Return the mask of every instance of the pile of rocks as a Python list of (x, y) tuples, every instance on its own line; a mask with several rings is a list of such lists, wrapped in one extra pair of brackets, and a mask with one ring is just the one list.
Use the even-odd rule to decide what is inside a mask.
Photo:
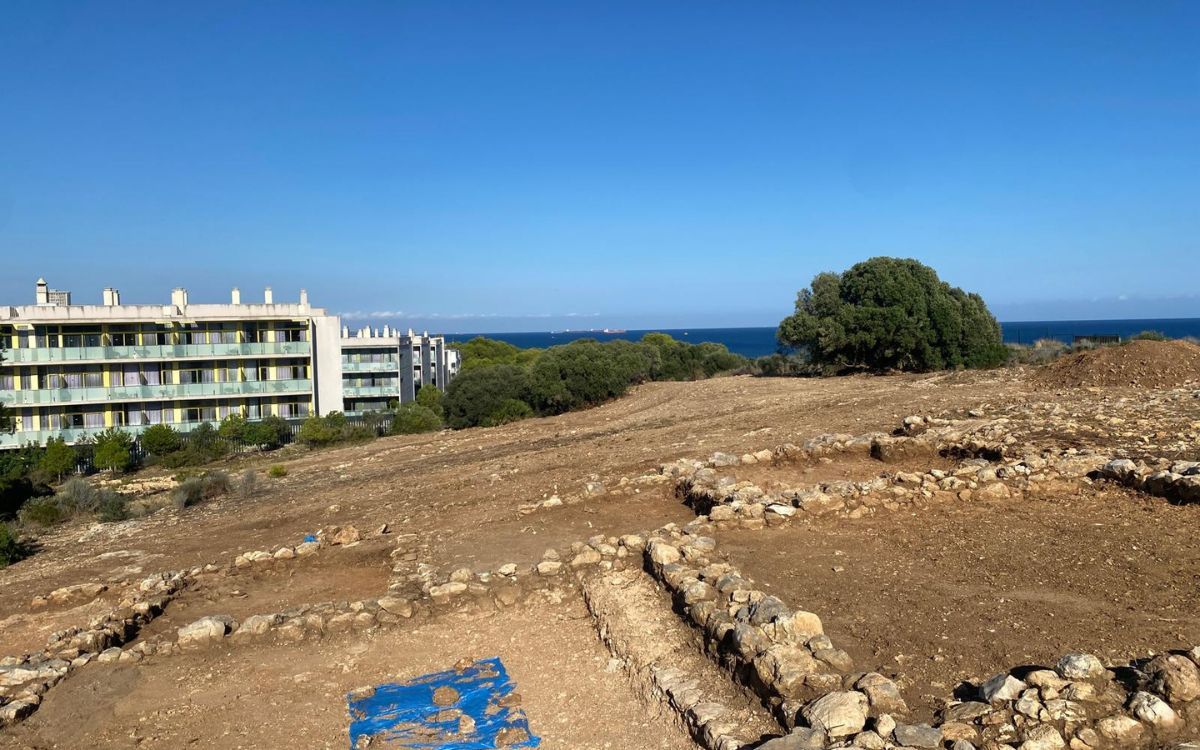
[(937, 728), (944, 740), (955, 742), (955, 750), (969, 750), (973, 747), (1019, 746), (1023, 750), (1056, 750), (1067, 747), (1077, 750), (1107, 747), (1166, 746), (1190, 724), (1200, 720), (1200, 647), (1187, 654), (1167, 654), (1142, 662), (1106, 668), (1097, 657), (1087, 654), (1067, 654), (1052, 668), (1023, 668), (999, 674), (979, 685), (977, 700), (951, 704), (941, 712)]
[(855, 672), (852, 659), (825, 635), (818, 615), (789, 608), (783, 601), (754, 587), (736, 568), (718, 557), (715, 540), (705, 534), (711, 529), (701, 521), (679, 529), (668, 527), (650, 538), (644, 555), (648, 570), (670, 592), (680, 614), (703, 634), (706, 650), (737, 679), (753, 691), (773, 710), (782, 726), (801, 729), (807, 741), (822, 747), (827, 740), (861, 731), (869, 715), (904, 713), (907, 709), (896, 685), (882, 674)]
[(22, 720), (36, 710), (46, 692), (74, 670), (94, 661), (135, 660), (141, 656), (122, 651), (120, 646), (135, 636), (139, 630), (161, 613), (176, 594), (190, 582), (193, 574), (190, 570), (157, 574), (141, 581), (130, 594), (122, 598), (116, 609), (84, 626), (65, 629), (51, 634), (43, 652), (21, 657), (10, 656), (0, 660), (0, 727)]
[(1135, 462), (1129, 459), (1115, 459), (1106, 463), (1094, 473), (1094, 477), (1117, 482), (1131, 488), (1179, 503), (1200, 502), (1200, 462), (1156, 460)]

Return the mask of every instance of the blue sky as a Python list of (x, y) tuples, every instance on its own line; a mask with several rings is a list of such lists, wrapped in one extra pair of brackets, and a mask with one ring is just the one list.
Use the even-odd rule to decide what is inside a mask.
[(450, 332), (609, 327), (774, 325), (814, 274), (879, 254), (919, 257), (956, 285), (981, 292), (1001, 319), (1200, 316), (1195, 279), (1200, 249), (1200, 4), (1184, 2), (872, 3), (548, 2), (225, 3), (8, 3), (0, 32), (0, 304), (28, 303), (38, 275), (90, 302), (111, 284), (129, 301), (164, 301), (173, 286), (187, 286), (193, 300), (223, 300), (235, 284), (251, 299), (268, 283), (282, 300), (306, 286), (314, 303), (341, 313)]

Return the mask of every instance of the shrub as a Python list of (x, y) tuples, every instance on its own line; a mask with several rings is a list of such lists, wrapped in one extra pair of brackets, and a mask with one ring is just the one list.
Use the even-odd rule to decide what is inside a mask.
[(175, 490), (172, 496), (173, 503), (178, 510), (195, 505), (204, 500), (209, 500), (229, 492), (231, 488), (231, 480), (226, 472), (218, 470), (211, 470), (198, 477), (193, 477), (183, 480)]
[(75, 471), (77, 460), (77, 455), (75, 449), (66, 443), (63, 438), (52, 438), (47, 441), (42, 457), (38, 463), (37, 470), (46, 476), (51, 478), (55, 481), (61, 481), (64, 476)]
[(287, 476), (288, 472), (287, 468), (283, 465), (279, 464), (275, 464), (270, 467), (267, 474), (272, 478), (282, 478)]
[(4, 568), (21, 560), (29, 554), (29, 549), (21, 540), (15, 528), (6, 523), (0, 523), (0, 568)]
[(1071, 351), (1071, 347), (1057, 339), (1045, 338), (1036, 341), (1031, 345), (1027, 346), (1018, 344), (1006, 344), (1010, 364), (1024, 364), (1037, 365), (1047, 363)]
[(433, 385), (426, 385), (421, 387), (417, 390), (416, 397), (416, 403), (432, 411), (438, 418), (440, 422), (444, 417), (444, 408), (442, 404), (443, 393), (439, 388)]
[(258, 493), (257, 472), (253, 469), (246, 469), (243, 473), (238, 487), (239, 495), (244, 499), (248, 499), (254, 497)]
[(100, 497), (97, 489), (84, 479), (76, 477), (65, 482), (53, 498), (66, 516), (96, 511), (99, 504)]
[(172, 501), (176, 509), (182, 510), (187, 507), (197, 504), (203, 499), (204, 485), (202, 480), (198, 477), (193, 477), (185, 480), (176, 487), (172, 494)]
[(331, 412), (328, 418), (315, 415), (308, 417), (301, 425), (298, 436), (299, 441), (308, 447), (318, 447), (328, 445), (337, 441), (340, 437), (339, 432), (329, 418), (334, 416)]
[(203, 486), (203, 495), (205, 499), (211, 499), (228, 493), (232, 487), (232, 483), (229, 476), (226, 472), (219, 470), (213, 470), (203, 473), (200, 478)]
[(183, 441), (178, 431), (167, 424), (155, 424), (144, 430), (140, 437), (142, 448), (148, 454), (155, 457), (162, 457), (179, 451), (183, 446)]
[(536, 349), (522, 349), (506, 342), (480, 337), (476, 337), (466, 342), (456, 345), (461, 357), (460, 373), (477, 368), (484, 368), (502, 364), (524, 366), (529, 364), (538, 358), (540, 351)]
[[(529, 404), (543, 413), (555, 414), (600, 403), (623, 394), (627, 389), (629, 382), (622, 375), (609, 351), (597, 341), (585, 339), (548, 349), (531, 365), (529, 373)], [(495, 408), (487, 414), (495, 413)]]
[(284, 445), (291, 438), (291, 427), (287, 421), (281, 417), (274, 415), (270, 415), (261, 420), (247, 423), (243, 432), (243, 438), (246, 443), (254, 445), (266, 450), (273, 450)]
[(455, 429), (480, 425), (507, 400), (525, 400), (529, 389), (528, 375), (522, 367), (509, 364), (502, 364), (463, 371), (448, 385), (443, 402), (445, 407), (447, 424)]
[(1168, 337), (1164, 334), (1160, 332), (1151, 330), (1146, 330), (1132, 336), (1130, 340), (1168, 341)]
[(188, 433), (186, 440), (182, 440), (183, 448), (174, 452), (168, 453), (160, 458), (160, 463), (167, 468), (178, 468), (186, 466), (198, 466), (215, 461), (225, 456), (229, 451), (229, 444), (220, 437), (217, 430), (210, 423), (203, 423)]
[(914, 260), (879, 257), (857, 264), (841, 274), (821, 273), (797, 297), (794, 314), (781, 322), (777, 335), (782, 344), (806, 349), (814, 363), (879, 371), (891, 369), (925, 371), (962, 367), (988, 367), (1002, 363), (1006, 357), (998, 324), (978, 294), (968, 294), (941, 281), (934, 270)]
[(97, 512), (98, 520), (102, 522), (118, 522), (126, 520), (130, 517), (129, 500), (126, 495), (106, 489), (100, 491)]
[(130, 434), (117, 428), (111, 428), (95, 435), (95, 444), (93, 458), (94, 465), (99, 469), (110, 471), (115, 474), (123, 472), (129, 468), (133, 462), (131, 451), (133, 444), (133, 439)]
[(53, 497), (43, 497), (30, 500), (23, 505), (18, 515), (21, 522), (25, 524), (47, 527), (56, 525), (66, 520), (68, 516)]
[(498, 426), (512, 422), (519, 421), (534, 416), (533, 410), (526, 402), (515, 399), (507, 399), (499, 405), (497, 409), (484, 420), (481, 426), (489, 427)]
[(51, 494), (51, 490), (45, 481), (45, 475), (36, 469), (45, 451), (41, 447), (33, 444), (28, 444), (12, 450), (0, 450), (0, 519), (15, 517), (19, 509), (30, 497)]
[(232, 413), (221, 420), (218, 429), (218, 434), (222, 439), (236, 443), (242, 442), (243, 434), (247, 424), (245, 417), (240, 414)]
[(431, 409), (419, 403), (406, 403), (397, 408), (392, 422), (391, 429), (394, 434), (412, 434), (430, 432), (442, 429), (442, 421), (438, 414)]

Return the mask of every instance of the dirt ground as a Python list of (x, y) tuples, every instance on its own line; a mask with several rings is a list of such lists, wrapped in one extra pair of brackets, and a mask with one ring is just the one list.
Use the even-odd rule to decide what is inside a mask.
[[(531, 564), (549, 547), (561, 548), (595, 534), (620, 535), (694, 518), (666, 484), (645, 478), (664, 462), (722, 452), (740, 454), (829, 433), (891, 432), (906, 415), (1005, 420), (1021, 451), (1070, 448), (1111, 451), (1111, 455), (1200, 459), (1200, 399), (1192, 390), (1154, 391), (1120, 388), (1047, 388), (1032, 383), (1025, 369), (987, 372), (817, 379), (720, 378), (696, 383), (652, 383), (600, 408), (500, 427), (391, 438), (324, 451), (293, 449), (228, 463), (230, 474), (259, 470), (257, 496), (229, 496), (181, 511), (168, 507), (142, 519), (115, 524), (73, 523), (38, 535), (39, 553), (0, 572), (0, 657), (36, 650), (51, 631), (83, 623), (108, 608), (123, 588), (157, 572), (231, 561), (238, 553), (293, 545), (322, 527), (354, 525), (367, 536), (357, 548), (330, 548), (271, 570), (209, 579), (182, 593), (140, 637), (164, 633), (207, 614), (242, 616), (305, 604), (380, 596), (386, 591), (390, 551), (403, 536), (410, 566), (493, 568), (505, 563)], [(1116, 660), (1200, 642), (1197, 601), (1200, 549), (1193, 539), (1200, 507), (1182, 507), (1107, 488), (1043, 501), (955, 505), (722, 535), (721, 541), (746, 574), (824, 619), (831, 637), (863, 667), (899, 675), (913, 708), (927, 712), (961, 681), (1082, 648)], [(286, 647), (255, 646), (150, 660), (139, 665), (89, 664), (52, 689), (31, 719), (0, 734), (0, 747), (347, 747), (345, 692), (363, 685), (445, 669), (465, 657), (503, 656), (526, 702), (531, 726), (549, 748), (691, 747), (684, 733), (637, 700), (619, 668), (614, 670), (581, 603), (569, 600), (484, 615), (426, 622), (418, 627)], [(868, 479), (882, 472), (939, 466), (935, 457), (900, 466), (855, 456), (803, 466), (732, 468), (740, 479), (788, 484)], [(111, 586), (100, 601), (35, 611), (30, 601), (59, 587), (89, 582)], [(267, 479), (265, 468), (286, 465), (287, 477)], [(561, 507), (536, 507), (557, 494)]]
[[(117, 581), (143, 574), (230, 559), (244, 551), (298, 543), (305, 535), (328, 525), (355, 525), (365, 532), (385, 522), (396, 532), (419, 535), (422, 561), (450, 569), (465, 565), (482, 567), (509, 562), (510, 551), (540, 550), (580, 539), (588, 528), (637, 531), (688, 517), (661, 488), (614, 496), (621, 478), (652, 472), (662, 462), (720, 451), (740, 453), (829, 432), (858, 433), (892, 429), (908, 413), (960, 412), (1021, 385), (1009, 371), (927, 376), (858, 377), (823, 380), (723, 378), (693, 383), (650, 383), (615, 402), (591, 410), (486, 429), (386, 438), (364, 445), (301, 454), (284, 462), (277, 455), (231, 467), (231, 472), (283, 462), (289, 473), (282, 480), (259, 476), (260, 494), (250, 500), (232, 496), (179, 512), (166, 508), (144, 519), (118, 524), (69, 525), (40, 535), (43, 552), (0, 572), (0, 615), (26, 611), (31, 598), (55, 588), (92, 580)], [(582, 495), (584, 483), (596, 478), (610, 491), (582, 507), (568, 505), (523, 516), (517, 509), (552, 496)]]
[(347, 693), (358, 688), (403, 680), (448, 668), (461, 659), (500, 657), (514, 682), (533, 734), (540, 737), (545, 750), (600, 750), (635, 747), (657, 750), (683, 750), (694, 746), (686, 734), (652, 706), (641, 703), (594, 634), (587, 611), (577, 598), (556, 602), (544, 601), (493, 613), (426, 624), (415, 629), (297, 646), (240, 647), (232, 654), (217, 652), (152, 660), (137, 666), (93, 665), (56, 688), (35, 716), (0, 737), (0, 747), (39, 749), (62, 748), (221, 748), (347, 748)]
[(911, 512), (883, 512), (858, 519), (827, 518), (800, 525), (757, 531), (718, 532), (721, 549), (755, 582), (793, 605), (819, 614), (833, 643), (849, 652), (860, 669), (874, 669), (897, 678), (911, 708), (926, 718), (965, 680), (977, 681), (1016, 665), (1052, 665), (1064, 652), (1083, 651), (1114, 663), (1200, 643), (1200, 541), (1193, 532), (1200, 524), (1200, 506), (1175, 506), (1121, 489), (1079, 491), (1048, 500), (1013, 500), (936, 505)]

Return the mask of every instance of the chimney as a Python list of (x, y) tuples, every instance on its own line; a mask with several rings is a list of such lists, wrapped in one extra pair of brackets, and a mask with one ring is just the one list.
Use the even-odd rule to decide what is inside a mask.
[(186, 307), (188, 303), (188, 296), (186, 288), (176, 288), (172, 290), (171, 300), (171, 304), (180, 308)]
[(341, 331), (341, 336), (343, 339), (350, 338), (348, 325), (343, 325)]
[(386, 337), (390, 337), (391, 334), (390, 329), (388, 324), (385, 324), (383, 328), (383, 335), (386, 339)]
[(45, 305), (49, 304), (49, 294), (48, 285), (44, 278), (39, 278), (36, 283), (36, 304), (41, 305)]
[(264, 293), (264, 304), (270, 305), (273, 304), (273, 293), (271, 287), (266, 287)]
[(241, 305), (241, 300), (240, 289), (237, 287), (233, 287), (231, 294), (231, 304), (236, 305)]
[(103, 306), (116, 306), (120, 305), (120, 298), (119, 291), (114, 288), (105, 288), (103, 291)]
[(299, 304), (302, 306), (308, 306), (309, 303), (308, 298), (308, 294), (306, 289), (301, 289), (300, 292)]

